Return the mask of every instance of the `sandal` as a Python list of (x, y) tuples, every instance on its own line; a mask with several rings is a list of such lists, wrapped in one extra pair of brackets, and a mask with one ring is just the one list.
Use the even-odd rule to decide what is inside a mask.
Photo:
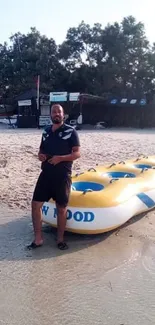
[(64, 242), (59, 242), (57, 245), (57, 246), (60, 250), (64, 250), (68, 249), (68, 245)]
[(44, 244), (40, 244), (38, 245), (34, 242), (31, 243), (31, 244), (27, 246), (27, 249), (32, 250), (30, 249), (35, 249), (40, 247)]

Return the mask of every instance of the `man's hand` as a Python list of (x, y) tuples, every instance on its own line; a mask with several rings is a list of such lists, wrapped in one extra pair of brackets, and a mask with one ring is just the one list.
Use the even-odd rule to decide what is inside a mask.
[(53, 156), (52, 158), (48, 159), (48, 162), (54, 165), (56, 165), (62, 161), (62, 157), (60, 156)]
[(44, 162), (46, 159), (46, 155), (44, 154), (39, 153), (38, 156), (39, 160), (42, 162)]

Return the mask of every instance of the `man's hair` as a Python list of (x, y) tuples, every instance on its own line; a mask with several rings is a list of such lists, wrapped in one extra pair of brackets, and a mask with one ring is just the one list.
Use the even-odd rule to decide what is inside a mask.
[(58, 107), (62, 109), (62, 110), (64, 114), (64, 108), (59, 104), (53, 104), (51, 107), (51, 113), (54, 107)]

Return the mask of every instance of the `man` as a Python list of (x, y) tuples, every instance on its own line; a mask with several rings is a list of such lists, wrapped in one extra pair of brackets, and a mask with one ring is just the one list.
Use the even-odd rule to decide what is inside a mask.
[(34, 192), (32, 202), (32, 217), (34, 232), (34, 241), (27, 248), (32, 249), (42, 246), (43, 242), (42, 234), (41, 209), (45, 201), (47, 202), (51, 198), (55, 201), (57, 209), (57, 247), (63, 250), (68, 248), (67, 244), (64, 241), (64, 235), (66, 223), (66, 216), (71, 187), (71, 174), (73, 161), (80, 158), (80, 143), (77, 131), (69, 125), (64, 123), (64, 111), (61, 105), (56, 104), (52, 106), (51, 111), (52, 126), (47, 127), (43, 133), (38, 156), (39, 160), (42, 162), (41, 167), (42, 170), (38, 179)]

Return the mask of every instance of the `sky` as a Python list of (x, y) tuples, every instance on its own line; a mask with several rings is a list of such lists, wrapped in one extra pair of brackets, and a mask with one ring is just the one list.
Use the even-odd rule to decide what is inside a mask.
[(55, 39), (56, 43), (59, 44), (65, 39), (67, 31), (70, 27), (76, 27), (83, 20), (92, 26), (95, 23), (101, 23), (103, 27), (107, 25), (107, 23), (112, 23), (116, 21), (120, 22), (125, 16), (133, 15), (137, 21), (142, 21), (145, 25), (146, 35), (151, 43), (155, 41), (155, 0), (76, 0), (10, 0), (0, 0), (0, 43), (9, 42), (9, 37), (19, 31), (26, 34), (30, 31), (30, 27), (34, 27), (49, 38), (51, 37)]

